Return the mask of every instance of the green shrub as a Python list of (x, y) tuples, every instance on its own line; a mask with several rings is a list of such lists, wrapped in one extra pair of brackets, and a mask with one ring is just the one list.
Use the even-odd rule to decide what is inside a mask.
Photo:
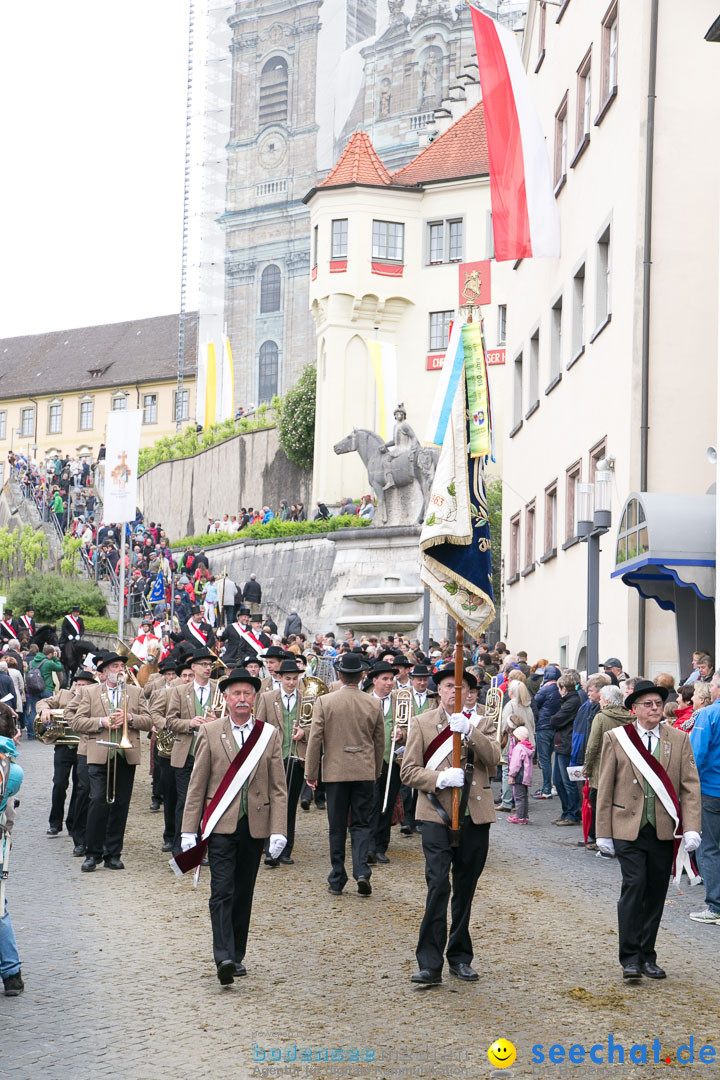
[(331, 518), (325, 521), (281, 522), (277, 518), (264, 525), (260, 524), (248, 526), (240, 532), (230, 533), (205, 534), (180, 539), (172, 543), (172, 549), (177, 550), (190, 546), (196, 549), (212, 547), (223, 543), (249, 539), (254, 540), (273, 538), (293, 537), (317, 533), (333, 532), (343, 528), (370, 526), (368, 519), (361, 519), (353, 515), (344, 515)]
[(7, 598), (7, 605), (18, 611), (23, 612), (29, 607), (34, 607), (36, 623), (55, 622), (71, 611), (74, 604), (78, 605), (83, 615), (103, 615), (106, 609), (105, 598), (102, 592), (90, 582), (72, 578), (67, 578), (52, 574), (31, 573), (26, 576), (5, 584), (4, 589)]
[(311, 470), (313, 463), (316, 407), (316, 393), (317, 373), (315, 364), (311, 363), (306, 365), (296, 385), (288, 391), (281, 406), (278, 425), (280, 446), (290, 461), (307, 470)]
[(270, 406), (264, 404), (259, 406), (253, 416), (234, 420), (226, 420), (197, 432), (192, 425), (173, 436), (167, 436), (158, 440), (151, 446), (140, 450), (139, 459), (139, 475), (162, 462), (192, 456), (211, 447), (243, 433), (275, 426), (281, 405), (280, 399), (274, 398)]
[(116, 635), (118, 626), (117, 620), (105, 617), (95, 616), (83, 616), (86, 631), (109, 635)]
[(36, 529), (26, 523), (20, 529), (12, 530), (6, 527), (0, 528), (0, 577), (10, 579), (31, 572), (50, 554), (47, 538), (42, 528)]

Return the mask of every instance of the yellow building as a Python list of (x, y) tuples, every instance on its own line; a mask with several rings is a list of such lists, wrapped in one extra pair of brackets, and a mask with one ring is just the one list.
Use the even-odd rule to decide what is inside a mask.
[(52, 456), (94, 460), (105, 437), (107, 414), (113, 410), (142, 409), (143, 415), (141, 447), (176, 432), (176, 417), (180, 418), (182, 428), (194, 422), (195, 406), (197, 318), (194, 313), (185, 318), (183, 388), (179, 395), (177, 385), (179, 316), (174, 315), (4, 339), (0, 339), (0, 484), (8, 451), (14, 450), (40, 462)]

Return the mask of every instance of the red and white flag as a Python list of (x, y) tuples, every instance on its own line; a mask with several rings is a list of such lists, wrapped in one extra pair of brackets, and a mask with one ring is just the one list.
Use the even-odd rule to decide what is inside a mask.
[(560, 229), (545, 138), (513, 32), (471, 7), (484, 109), (488, 146), (495, 258), (499, 261), (542, 256), (560, 256)]

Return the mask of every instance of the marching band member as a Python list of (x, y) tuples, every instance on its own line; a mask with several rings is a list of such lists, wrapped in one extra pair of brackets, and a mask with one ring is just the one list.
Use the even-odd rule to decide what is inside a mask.
[[(282, 732), (275, 725), (257, 720), (251, 713), (261, 682), (243, 669), (235, 669), (219, 683), (227, 706), (227, 716), (204, 725), (200, 735), (182, 823), (182, 854), (173, 861), (181, 872), (199, 865), (206, 849), (211, 873), (210, 911), (214, 958), (220, 983), (226, 986), (247, 973), (244, 964), (255, 883), (265, 840), (269, 837), (269, 855), (277, 858), (286, 844), (287, 797), (282, 760)], [(202, 829), (200, 843), (196, 842), (198, 830)]]
[[(90, 783), (87, 760), (88, 735), (80, 733), (80, 739), (76, 752), (76, 794), (73, 821), (72, 835), (74, 844), (73, 857), (84, 857), (86, 846), (86, 829), (90, 795)], [(88, 687), (87, 681), (81, 681), (78, 685), (78, 692), (65, 707), (64, 717), (72, 729), (72, 721), (81, 697)], [(105, 671), (101, 671), (96, 667), (94, 673), (97, 684), (104, 685), (107, 677)], [(108, 654), (106, 650), (102, 650), (94, 656), (94, 664), (98, 665), (102, 657)], [(83, 667), (82, 671), (90, 670)]]
[[(398, 668), (380, 660), (370, 672), (373, 686), (373, 697), (381, 702), (384, 716), (385, 740), (382, 770), (376, 782), (371, 820), (370, 849), (368, 860), (371, 866), (377, 863), (385, 864), (391, 862), (386, 854), (390, 839), (393, 812), (400, 788), (400, 768), (397, 760), (390, 761), (390, 757), (393, 729), (396, 725), (396, 695), (393, 689), (393, 682)], [(405, 745), (407, 730), (398, 729), (396, 733), (396, 746)], [(386, 809), (382, 811), (387, 783), (388, 770), (390, 770), (390, 784)]]
[(345, 867), (345, 851), (349, 811), (353, 868), (359, 895), (368, 896), (372, 892), (368, 859), (371, 817), (375, 782), (382, 770), (385, 741), (383, 709), (378, 699), (358, 691), (364, 667), (360, 654), (349, 653), (342, 656), (336, 667), (343, 689), (320, 697), (315, 702), (305, 761), (306, 782), (313, 791), (317, 786), (321, 757), (327, 804), (331, 865), (328, 892), (340, 896), (348, 879)]
[[(465, 981), (476, 981), (478, 976), (471, 966), (473, 951), (469, 928), (472, 900), (487, 857), (490, 823), (496, 820), (489, 776), (495, 772), (501, 756), (500, 745), (482, 718), (469, 719), (462, 713), (454, 714), (454, 668), (446, 667), (434, 675), (440, 699), (439, 707), (415, 717), (411, 725), (401, 767), (401, 781), (419, 791), (416, 815), (421, 833), (426, 865), (427, 899), (416, 951), (419, 969), (411, 978), (414, 983), (429, 985), (440, 983), (445, 954), (452, 973)], [(451, 846), (449, 828), (451, 821), (451, 790), (455, 786), (463, 789), (460, 808), (460, 839), (457, 847)], [(452, 736), (456, 730), (463, 736), (462, 768), (452, 768)], [(464, 706), (469, 687), (477, 680), (467, 671), (463, 676), (462, 701)], [(449, 939), (447, 929), (447, 909), (451, 895), (450, 872), (452, 866), (452, 917)]]
[(270, 645), (261, 655), (265, 665), (268, 675), (262, 680), (260, 693), (266, 693), (269, 691), (282, 689), (281, 680), (279, 674), (279, 670), (282, 662), (286, 657), (286, 653), (284, 649), (279, 646)]
[[(71, 722), (72, 730), (88, 734), (87, 754), (90, 794), (86, 831), (86, 858), (81, 868), (85, 872), (93, 872), (102, 860), (107, 869), (124, 870), (121, 855), (136, 766), (140, 763), (140, 731), (149, 731), (152, 725), (145, 698), (140, 689), (126, 682), (122, 688), (118, 685), (118, 677), (125, 667), (124, 658), (115, 653), (108, 653), (98, 661), (98, 669), (106, 672), (105, 686), (94, 685), (82, 694)], [(108, 746), (100, 744), (100, 740), (109, 741), (111, 733), (119, 740), (127, 708), (128, 732), (132, 747), (126, 750), (109, 750)], [(108, 769), (112, 769), (115, 777), (115, 799), (111, 805), (107, 800)], [(111, 752), (115, 760), (110, 760)]]
[(190, 777), (195, 763), (195, 755), (199, 732), (202, 725), (215, 718), (210, 712), (218, 683), (210, 678), (215, 657), (206, 649), (197, 649), (189, 659), (189, 672), (183, 685), (172, 685), (167, 696), (164, 728), (176, 735), (172, 748), (170, 763), (174, 776), (176, 796), (175, 826), (172, 851), (175, 855), (179, 854), (181, 826)]
[(170, 754), (162, 751), (156, 734), (164, 729), (169, 688), (177, 682), (177, 665), (172, 659), (159, 662), (158, 672), (151, 675), (146, 684), (144, 690), (153, 723), (154, 737), (153, 792), (157, 781), (157, 788), (162, 798), (164, 823), (162, 851), (171, 851), (175, 834), (177, 791), (175, 781), (175, 773), (170, 764)]
[[(78, 745), (56, 744), (54, 748), (54, 767), (51, 805), (47, 835), (55, 837), (61, 833), (65, 814), (65, 801), (70, 780), (72, 776), (72, 790), (65, 823), (69, 834), (73, 835), (75, 830), (74, 822), (78, 788)], [(77, 673), (72, 688), (62, 689), (52, 696), (42, 700), (42, 707), (39, 713), (40, 720), (45, 726), (51, 719), (50, 710), (66, 710), (71, 701), (77, 697), (81, 690), (96, 682), (92, 672), (82, 669)], [(68, 719), (67, 713), (64, 718)]]
[(287, 785), (288, 815), (286, 834), (287, 840), (285, 848), (276, 859), (267, 854), (265, 860), (266, 865), (275, 866), (279, 864), (292, 865), (294, 861), (291, 856), (294, 844), (297, 808), (304, 779), (304, 761), (306, 746), (306, 729), (299, 726), (301, 698), (301, 692), (298, 686), (301, 670), (294, 660), (282, 660), (279, 669), (281, 688), (258, 694), (255, 713), (257, 719), (273, 723), (282, 732), (282, 755)]
[(391, 662), (397, 670), (397, 674), (394, 681), (395, 688), (411, 689), (409, 674), (413, 666), (413, 662), (404, 654), (399, 651)]

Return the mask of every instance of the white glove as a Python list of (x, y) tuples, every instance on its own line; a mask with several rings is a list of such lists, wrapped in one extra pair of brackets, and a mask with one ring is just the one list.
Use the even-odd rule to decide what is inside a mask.
[(467, 735), (472, 729), (472, 722), (462, 713), (452, 713), (449, 724), (450, 728), (453, 732), (457, 732), (463, 735)]
[(597, 838), (596, 841), (598, 848), (603, 854), (610, 856), (614, 856), (615, 852), (613, 840), (610, 838)]
[(459, 788), (464, 786), (464, 770), (460, 768), (456, 768), (448, 767), (440, 772), (436, 785), (436, 790), (441, 790), (450, 787), (457, 787)]
[(197, 838), (195, 834), (183, 833), (181, 835), (181, 850), (184, 852), (188, 850), (196, 845)]
[(272, 859), (277, 859), (282, 853), (287, 843), (287, 838), (281, 834), (271, 834), (269, 841), (268, 855)]
[(690, 853), (696, 850), (701, 845), (701, 835), (694, 831), (688, 831), (683, 834), (686, 852)]

